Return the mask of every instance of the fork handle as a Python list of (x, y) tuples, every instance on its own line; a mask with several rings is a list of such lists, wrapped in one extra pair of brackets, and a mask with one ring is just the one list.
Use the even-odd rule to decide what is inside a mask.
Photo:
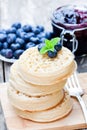
[(87, 125), (87, 109), (85, 104), (82, 98), (78, 93), (76, 96), (82, 108), (83, 113), (85, 118), (85, 122)]

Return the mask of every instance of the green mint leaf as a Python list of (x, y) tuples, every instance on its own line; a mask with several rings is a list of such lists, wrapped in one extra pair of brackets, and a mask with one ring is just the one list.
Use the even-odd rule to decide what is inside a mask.
[(48, 49), (49, 47), (50, 49), (51, 43), (50, 45), (50, 40), (46, 39), (45, 38), (45, 43)]
[(53, 48), (51, 48), (47, 51), (53, 51), (54, 53), (54, 46)]
[(54, 51), (54, 45), (55, 47), (56, 43), (57, 45), (60, 40), (60, 38), (56, 38), (58, 37), (51, 39), (52, 40), (45, 39), (45, 46), (42, 47), (40, 51), (40, 54), (44, 54), (48, 52), (49, 51)]
[(40, 54), (44, 54), (49, 51), (54, 51), (54, 47), (49, 49), (48, 47), (47, 49), (45, 45), (40, 51)]
[(40, 53), (41, 54), (45, 54), (48, 50), (49, 49), (45, 46), (41, 48)]
[(60, 40), (60, 38), (54, 38), (49, 42), (53, 45), (51, 46), (55, 46)]

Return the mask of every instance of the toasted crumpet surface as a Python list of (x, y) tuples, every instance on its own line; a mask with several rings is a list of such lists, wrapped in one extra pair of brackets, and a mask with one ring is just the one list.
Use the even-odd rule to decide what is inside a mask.
[(55, 84), (56, 82), (60, 82), (59, 80), (68, 78), (74, 71), (76, 68), (76, 64), (74, 60), (74, 56), (69, 49), (68, 49), (64, 47), (62, 47), (61, 51), (59, 51), (56, 58), (50, 58), (46, 55), (48, 54), (41, 55), (38, 50), (37, 47), (33, 47), (28, 49), (21, 55), (20, 59), (19, 57), (18, 66), (18, 70), (19, 70), (18, 72), (19, 74), (24, 80), (33, 84), (44, 85)]

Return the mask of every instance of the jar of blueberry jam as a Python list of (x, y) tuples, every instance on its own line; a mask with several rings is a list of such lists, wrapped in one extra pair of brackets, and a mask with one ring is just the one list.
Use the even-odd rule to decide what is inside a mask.
[(85, 54), (87, 54), (87, 7), (85, 6), (69, 5), (64, 6), (60, 7), (55, 10), (54, 11), (52, 15), (51, 20), (54, 34), (55, 38), (57, 36), (61, 37), (61, 41), (62, 41), (64, 46), (68, 48), (77, 56), (81, 56)]

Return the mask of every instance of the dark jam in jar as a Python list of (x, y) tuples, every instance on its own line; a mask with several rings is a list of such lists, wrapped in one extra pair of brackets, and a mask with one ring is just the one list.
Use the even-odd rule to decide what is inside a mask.
[(78, 44), (77, 50), (75, 51), (75, 55), (78, 56), (80, 56), (84, 54), (87, 54), (87, 7), (85, 6), (69, 5), (65, 5), (67, 6), (63, 6), (58, 8), (53, 12), (51, 20), (54, 34), (55, 37), (58, 36), (60, 37), (63, 36), (63, 45), (70, 49), (72, 52), (73, 43)]

